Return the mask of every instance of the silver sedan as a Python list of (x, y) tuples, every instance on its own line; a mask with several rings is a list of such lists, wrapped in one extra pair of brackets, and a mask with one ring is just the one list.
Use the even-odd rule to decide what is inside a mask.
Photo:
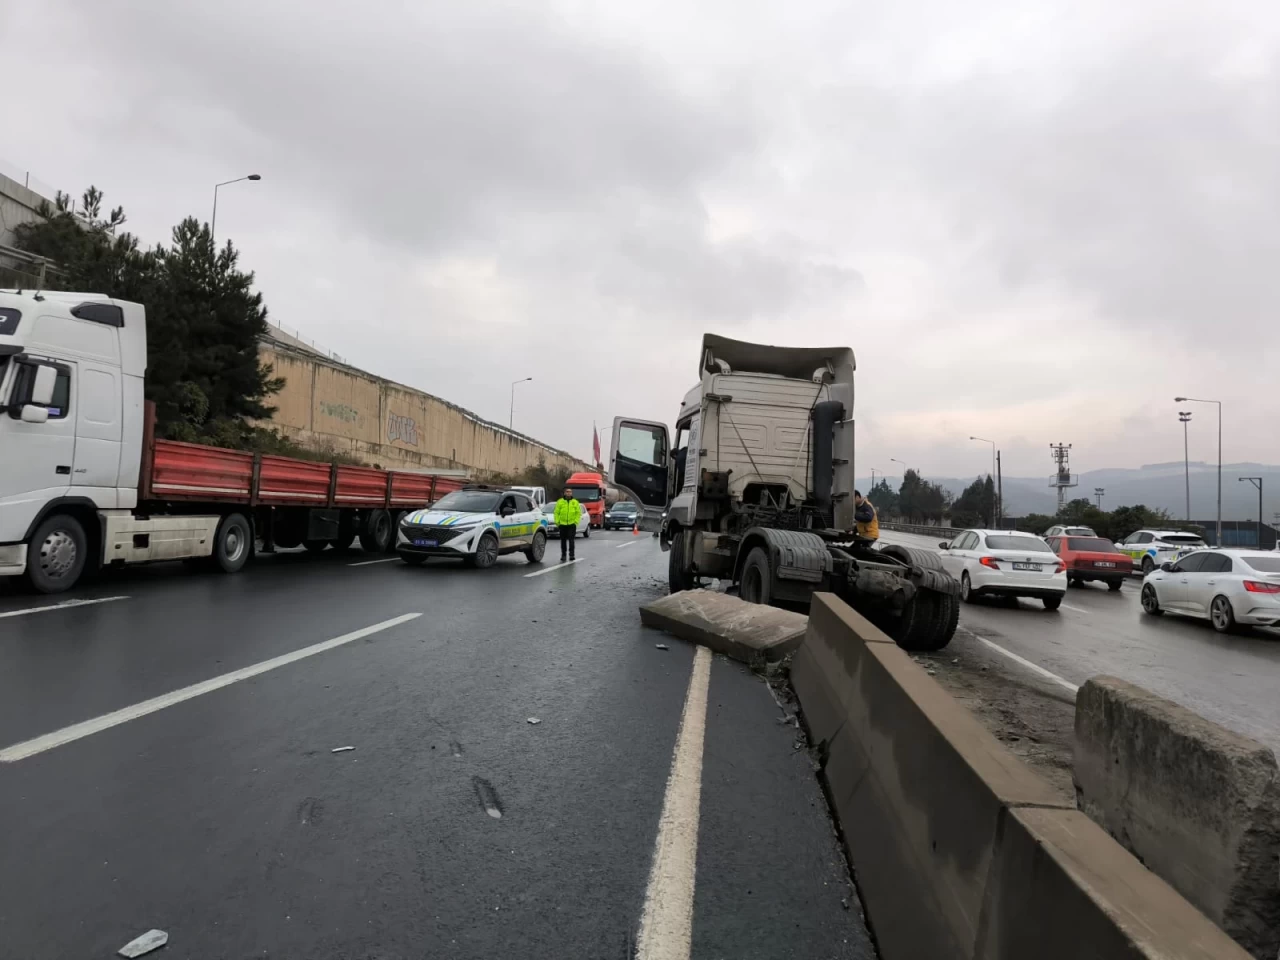
[(1240, 626), (1273, 626), (1280, 622), (1280, 557), (1274, 551), (1201, 549), (1186, 555), (1175, 562), (1165, 564), (1145, 577), (1141, 591), (1141, 603), (1145, 614), (1156, 616), (1170, 612), (1209, 620), (1217, 632), (1226, 633)]

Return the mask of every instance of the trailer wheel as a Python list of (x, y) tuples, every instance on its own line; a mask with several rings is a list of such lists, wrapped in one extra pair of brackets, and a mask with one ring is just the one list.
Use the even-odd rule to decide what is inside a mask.
[(225, 573), (234, 573), (243, 568), (253, 552), (253, 536), (248, 520), (238, 512), (224, 516), (218, 526), (213, 547), (213, 559), (218, 569)]
[(29, 545), (26, 577), (32, 588), (43, 594), (60, 593), (73, 587), (81, 577), (87, 559), (88, 543), (84, 528), (75, 518), (65, 514), (56, 514), (43, 521), (33, 535)]
[(339, 552), (348, 552), (351, 548), (356, 537), (358, 524), (354, 511), (344, 509), (339, 518), (338, 535), (332, 542), (334, 549)]
[(669, 593), (675, 593), (691, 589), (696, 585), (692, 570), (685, 560), (686, 548), (686, 537), (682, 531), (676, 531), (675, 536), (671, 538), (669, 556)]
[(895, 642), (906, 651), (925, 652), (940, 650), (949, 643), (952, 635), (945, 630), (951, 616), (951, 607), (955, 608), (958, 620), (958, 607), (952, 597), (930, 591), (920, 591), (904, 611), (894, 635)]
[(366, 516), (364, 525), (359, 534), (361, 547), (368, 553), (382, 553), (387, 551), (393, 542), (393, 535), (391, 518), (387, 510), (379, 509), (371, 512)]
[(739, 597), (745, 601), (765, 605), (770, 605), (772, 593), (772, 573), (768, 553), (763, 547), (755, 547), (748, 554), (741, 573), (739, 587)]

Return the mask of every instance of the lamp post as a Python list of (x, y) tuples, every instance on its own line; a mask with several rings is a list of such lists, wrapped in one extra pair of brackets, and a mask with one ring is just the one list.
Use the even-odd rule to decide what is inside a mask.
[(511, 385), (511, 401), (509, 415), (509, 429), (513, 429), (514, 403), (514, 398), (515, 386), (520, 383), (532, 381), (533, 377), (527, 377), (513, 381)]
[(216, 237), (216, 221), (218, 189), (222, 186), (243, 181), (259, 181), (262, 177), (258, 174), (252, 174), (215, 184), (210, 228), (211, 238)]
[(1239, 477), (1238, 482), (1250, 482), (1258, 489), (1258, 500), (1259, 504), (1258, 513), (1257, 540), (1257, 549), (1262, 551), (1263, 509), (1263, 477)]
[(1105, 488), (1097, 487), (1094, 492), (1098, 508), (1101, 511), (1101, 502), (1102, 498), (1105, 494)]
[(1175, 402), (1179, 403), (1188, 402), (1211, 403), (1216, 404), (1218, 409), (1218, 467), (1217, 490), (1216, 546), (1222, 547), (1222, 538), (1222, 401), (1184, 397), (1176, 397)]
[[(992, 450), (992, 469), (990, 475), (994, 484), (996, 476), (996, 462), (997, 454), (996, 445), (994, 441), (984, 438), (974, 436), (970, 436), (969, 440), (990, 443)], [(996, 509), (997, 517), (996, 526), (999, 526), (999, 520), (1002, 519), (1002, 490), (1001, 495), (997, 497)]]
[(1189, 475), (1188, 425), (1192, 417), (1191, 411), (1183, 411), (1179, 413), (1179, 420), (1184, 426), (1184, 470), (1186, 489), (1186, 519), (1188, 523), (1191, 521)]

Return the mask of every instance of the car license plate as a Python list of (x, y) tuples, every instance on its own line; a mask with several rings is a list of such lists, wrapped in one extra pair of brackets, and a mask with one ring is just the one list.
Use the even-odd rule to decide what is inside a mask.
[(1102, 561), (1098, 561), (1094, 563), (1094, 567), (1114, 568), (1116, 566), (1115, 562)]
[(1041, 565), (1032, 563), (1018, 563), (1016, 562), (1012, 564), (1015, 571), (1020, 571), (1041, 572)]
[(438, 547), (438, 540), (420, 539), (413, 539), (413, 545), (420, 547)]

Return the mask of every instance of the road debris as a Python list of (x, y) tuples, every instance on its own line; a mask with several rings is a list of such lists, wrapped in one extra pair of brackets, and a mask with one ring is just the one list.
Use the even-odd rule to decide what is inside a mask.
[(118, 951), (118, 955), (128, 958), (136, 958), (166, 945), (168, 941), (168, 933), (158, 929), (152, 929), (127, 944)]
[(541, 723), (541, 719), (534, 717), (529, 717), (526, 722), (531, 725), (536, 725)]
[(662, 643), (656, 643), (655, 646), (656, 649), (667, 651), (669, 648), (667, 645)]
[(338, 753), (352, 751), (356, 748), (353, 746), (349, 745), (347, 746), (343, 746), (331, 749), (331, 753)]

